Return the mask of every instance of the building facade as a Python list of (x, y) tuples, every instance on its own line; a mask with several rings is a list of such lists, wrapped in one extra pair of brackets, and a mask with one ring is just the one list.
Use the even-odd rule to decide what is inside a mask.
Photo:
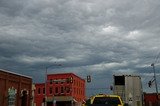
[(0, 70), (0, 106), (31, 106), (32, 98), (32, 78), (31, 78), (27, 76), (22, 75), (5, 70), (1, 69)]
[(144, 93), (144, 106), (160, 106), (160, 95), (159, 93), (159, 97), (156, 93)]
[[(59, 74), (51, 74), (47, 75), (47, 82), (46, 84), (44, 83), (35, 84), (36, 89), (35, 92), (35, 102), (36, 106), (40, 106), (44, 105), (49, 106), (70, 106), (81, 105), (81, 104), (85, 99), (85, 80), (72, 73), (63, 73)], [(46, 94), (45, 92), (46, 90)]]

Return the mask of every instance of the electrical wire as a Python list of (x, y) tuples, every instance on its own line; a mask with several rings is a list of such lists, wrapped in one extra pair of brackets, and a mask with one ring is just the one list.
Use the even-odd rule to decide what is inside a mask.
[(154, 65), (155, 64), (157, 63), (160, 56), (160, 52), (159, 52), (155, 59)]

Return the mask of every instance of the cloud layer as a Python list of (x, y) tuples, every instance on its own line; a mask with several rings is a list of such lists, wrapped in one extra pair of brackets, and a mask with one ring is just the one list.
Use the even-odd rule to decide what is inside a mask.
[[(31, 76), (33, 77), (34, 82), (44, 82), (44, 71), (46, 66), (53, 64), (56, 62), (62, 64), (61, 68), (56, 66), (50, 69), (49, 73), (62, 72), (72, 72), (84, 78), (88, 75), (92, 75), (93, 80), (91, 84), (87, 84), (87, 88), (95, 88), (99, 86), (106, 89), (101, 90), (97, 89), (87, 89), (89, 95), (101, 92), (98, 91), (110, 92), (108, 88), (112, 83), (112, 75), (117, 73), (132, 74), (137, 74), (142, 76), (142, 80), (144, 87), (144, 91), (149, 91), (154, 92), (154, 89), (147, 88), (147, 82), (153, 77), (149, 75), (153, 73), (150, 63), (154, 62), (160, 50), (160, 41), (159, 43), (160, 35), (160, 16), (159, 12), (160, 8), (160, 2), (157, 0), (152, 1), (150, 0), (137, 0), (131, 1), (125, 0), (121, 1), (105, 0), (52, 0), (11, 0), (0, 0), (0, 68)], [(156, 61), (156, 69), (158, 75), (159, 73), (159, 61)]]

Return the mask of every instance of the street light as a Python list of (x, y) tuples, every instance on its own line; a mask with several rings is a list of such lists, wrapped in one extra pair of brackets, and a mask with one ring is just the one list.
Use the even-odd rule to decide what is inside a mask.
[(151, 64), (151, 65), (153, 68), (154, 73), (154, 77), (156, 89), (157, 96), (158, 98), (158, 89), (156, 77), (155, 68), (154, 63)]
[(47, 101), (46, 103), (47, 97), (47, 69), (53, 66), (63, 66), (60, 64), (54, 64), (52, 65), (46, 66), (45, 71), (45, 101), (44, 106), (47, 106)]

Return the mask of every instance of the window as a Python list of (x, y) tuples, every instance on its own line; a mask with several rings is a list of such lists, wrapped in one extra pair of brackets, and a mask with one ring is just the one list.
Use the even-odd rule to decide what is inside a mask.
[(66, 78), (66, 81), (68, 85), (69, 83), (69, 78)]
[(66, 92), (69, 93), (70, 91), (70, 87), (66, 87)]
[(58, 87), (55, 88), (55, 93), (58, 93)]
[(43, 88), (43, 94), (45, 94), (45, 88)]
[(65, 88), (61, 87), (61, 93), (64, 93), (64, 89)]
[(50, 94), (52, 94), (52, 88), (51, 86), (49, 90)]
[(115, 84), (116, 85), (125, 85), (125, 76), (114, 76)]
[(117, 97), (95, 97), (94, 102), (93, 100), (93, 104), (106, 104), (116, 106), (116, 105), (120, 105), (121, 104), (119, 98)]
[(41, 92), (41, 89), (39, 87), (38, 89), (38, 94), (42, 93)]

